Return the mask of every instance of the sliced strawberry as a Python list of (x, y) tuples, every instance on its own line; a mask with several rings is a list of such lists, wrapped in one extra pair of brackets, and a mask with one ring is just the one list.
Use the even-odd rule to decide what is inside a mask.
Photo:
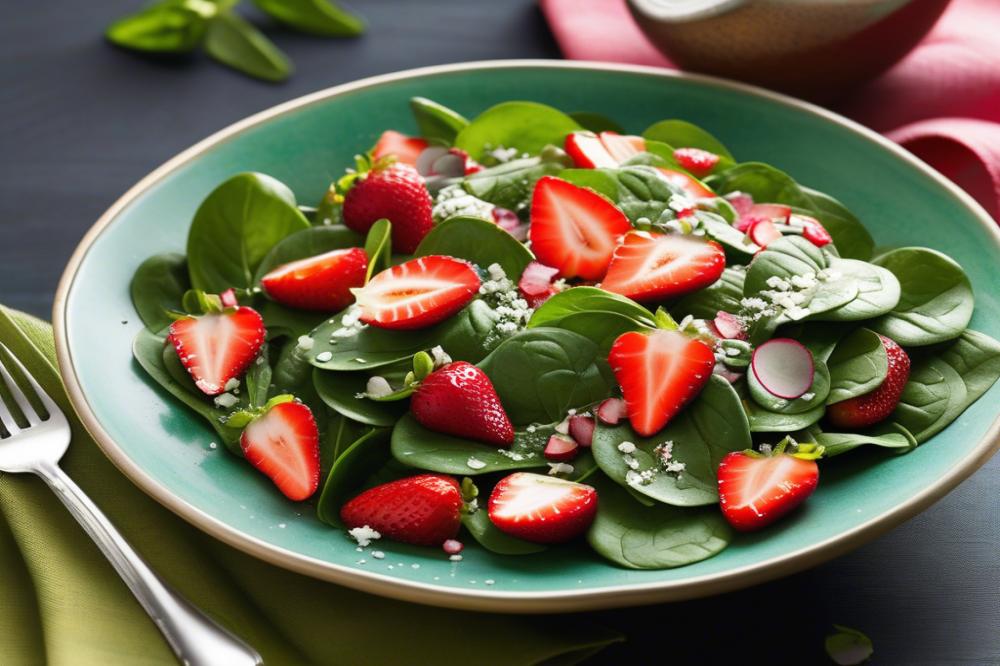
[(393, 130), (386, 130), (379, 138), (372, 151), (373, 158), (377, 160), (391, 155), (400, 163), (415, 166), (420, 153), (430, 145), (425, 139), (417, 137), (411, 137)]
[(261, 280), (262, 287), (267, 295), (277, 302), (296, 308), (336, 312), (349, 305), (355, 299), (349, 289), (364, 286), (368, 260), (363, 248), (350, 248), (335, 250), (316, 256), (284, 264), (267, 273)]
[(660, 430), (681, 410), (684, 405), (698, 394), (711, 376), (715, 362), (713, 351), (707, 344), (677, 331), (657, 330), (650, 333), (628, 332), (618, 337), (613, 344), (608, 359), (617, 380), (621, 387), (632, 427), (641, 436), (651, 436)]
[(513, 427), (488, 376), (478, 367), (463, 361), (456, 361), (442, 367), (423, 379), (413, 394), (410, 407), (414, 417), (420, 424), (431, 430), (508, 447), (514, 440)]
[(238, 307), (218, 313), (184, 317), (173, 322), (169, 328), (168, 340), (174, 347), (180, 360), (200, 390), (209, 395), (217, 395), (223, 392), (228, 381), (239, 377), (257, 356), (265, 340), (265, 326), (259, 313), (248, 307)]
[(271, 479), (280, 491), (288, 498), (297, 501), (305, 500), (314, 494), (318, 487), (320, 474), (319, 433), (315, 420), (310, 409), (302, 403), (292, 401), (275, 404), (265, 413), (248, 424), (241, 435), (241, 448), (247, 461)]
[(594, 417), (589, 416), (579, 415), (575, 415), (569, 418), (568, 428), (570, 436), (581, 446), (586, 448), (592, 445), (593, 434), (596, 426)]
[(553, 282), (559, 272), (556, 268), (550, 267), (533, 260), (523, 271), (518, 283), (519, 290), (531, 308), (536, 308), (557, 292)]
[(627, 234), (620, 245), (616, 249), (601, 286), (605, 290), (624, 295), (639, 301), (659, 300), (684, 294), (704, 288), (718, 280), (725, 267), (725, 256), (723, 248), (717, 242), (681, 235), (656, 235), (646, 232), (634, 231)]
[(576, 458), (580, 451), (580, 444), (573, 439), (559, 434), (553, 434), (549, 438), (543, 451), (545, 458), (552, 461), (567, 462)]
[(787, 224), (791, 213), (791, 207), (780, 204), (762, 203), (764, 204), (755, 204), (750, 207), (748, 211), (741, 215), (734, 225), (738, 230), (747, 232), (754, 222), (761, 221), (765, 221), (773, 223)]
[(746, 231), (751, 241), (762, 248), (766, 247), (771, 243), (783, 236), (774, 223), (767, 219), (752, 219)]
[[(754, 203), (752, 196), (744, 192), (737, 191), (726, 194), (724, 198), (731, 204), (739, 217), (747, 215), (753, 207)], [(740, 230), (745, 232), (745, 228)]]
[(413, 259), (376, 274), (363, 288), (354, 290), (357, 304), (361, 310), (361, 321), (380, 328), (401, 329), (416, 329), (433, 325), (449, 317), (463, 308), (478, 292), (481, 281), (475, 269), (466, 261), (445, 256), (432, 255)]
[(667, 182), (682, 190), (687, 196), (693, 199), (706, 198), (714, 198), (716, 195), (697, 179), (684, 172), (672, 169), (657, 167), (657, 170)]
[(394, 163), (386, 167), (377, 168), (358, 177), (345, 196), (343, 206), (343, 219), (346, 226), (360, 233), (366, 233), (378, 219), (387, 218), (392, 224), (392, 248), (395, 253), (411, 254), (433, 226), (432, 201), (423, 179), (411, 165)]
[(615, 162), (619, 164), (646, 150), (646, 143), (644, 138), (640, 136), (628, 135), (621, 135), (615, 132), (606, 131), (600, 133), (600, 139), (607, 151)]
[(625, 401), (619, 398), (609, 398), (600, 403), (596, 411), (598, 420), (607, 425), (617, 425), (621, 419), (626, 417), (628, 413)]
[(829, 405), (826, 414), (829, 421), (837, 427), (851, 430), (866, 427), (882, 421), (892, 414), (898, 404), (902, 393), (908, 380), (910, 371), (910, 359), (906, 352), (893, 340), (883, 335), (879, 335), (888, 358), (888, 371), (886, 377), (880, 385), (869, 393)]
[(587, 131), (577, 131), (567, 135), (564, 146), (566, 152), (573, 160), (575, 166), (579, 168), (613, 168), (618, 166), (618, 161), (613, 158), (600, 138), (595, 133)]
[(720, 159), (719, 155), (702, 149), (689, 147), (676, 149), (672, 155), (679, 165), (698, 178), (708, 175), (718, 163)]
[(555, 477), (522, 472), (510, 475), (500, 480), (493, 489), (488, 502), (488, 514), (492, 523), (503, 532), (522, 539), (539, 543), (559, 543), (571, 540), (586, 531), (596, 515), (598, 500), (597, 492), (593, 487)]
[(596, 281), (604, 276), (619, 237), (632, 228), (627, 218), (614, 204), (590, 189), (579, 187), (557, 177), (545, 176), (538, 181), (533, 192), (529, 233), (532, 248), (539, 262), (557, 268), (563, 277), (579, 277)]
[(748, 336), (745, 325), (742, 319), (730, 313), (723, 311), (718, 311), (717, 315), (712, 323), (720, 337), (727, 339), (748, 340)]
[(818, 247), (825, 246), (833, 241), (832, 237), (819, 220), (809, 216), (798, 214), (791, 214), (788, 220), (788, 224), (794, 227), (798, 227), (802, 229), (803, 237)]
[(724, 457), (717, 471), (721, 509), (726, 519), (738, 530), (751, 531), (764, 527), (786, 514), (804, 501), (816, 488), (819, 475), (818, 466), (815, 460), (804, 460), (785, 453), (766, 456), (744, 452), (731, 452)]
[(461, 512), (463, 501), (459, 484), (451, 477), (439, 474), (422, 474), (386, 483), (366, 490), (343, 505), (340, 512), (341, 519), (348, 528), (370, 527), (382, 536), (398, 541), (411, 544), (440, 546), (457, 535), (461, 522)]

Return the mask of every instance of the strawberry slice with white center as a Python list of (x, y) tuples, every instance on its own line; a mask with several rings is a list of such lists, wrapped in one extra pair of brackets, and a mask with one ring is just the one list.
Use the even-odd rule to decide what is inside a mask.
[(595, 133), (586, 131), (568, 133), (564, 145), (565, 151), (573, 160), (575, 166), (579, 168), (616, 168), (619, 163), (611, 155), (600, 138)]
[(625, 236), (622, 243), (615, 250), (601, 288), (640, 301), (653, 301), (682, 295), (707, 287), (720, 278), (725, 267), (725, 252), (717, 242), (681, 235), (657, 235), (634, 230)]
[(589, 280), (598, 280), (604, 276), (619, 238), (632, 228), (626, 216), (614, 204), (590, 189), (579, 187), (557, 177), (545, 176), (538, 181), (533, 192), (529, 233), (532, 249), (540, 263), (559, 269), (559, 274), (565, 278), (578, 277)]
[(720, 159), (719, 155), (705, 150), (690, 147), (676, 149), (672, 155), (679, 165), (699, 178), (708, 175), (718, 163)]
[(737, 529), (743, 531), (752, 531), (770, 524), (802, 503), (815, 489), (818, 483), (819, 471), (815, 460), (802, 459), (783, 452), (767, 455), (751, 452), (731, 452), (724, 457), (717, 471), (721, 509), (727, 521)]
[(503, 532), (522, 539), (539, 543), (559, 543), (571, 540), (586, 531), (596, 515), (598, 500), (597, 491), (591, 486), (550, 476), (520, 472), (510, 475), (500, 480), (493, 489), (488, 502), (488, 515), (493, 524)]
[(692, 399), (700, 392), (711, 376), (715, 362), (714, 352), (707, 344), (678, 331), (657, 330), (650, 333), (628, 332), (618, 337), (612, 345), (608, 360), (622, 391), (630, 422), (634, 430), (642, 436), (651, 436), (660, 430)]
[(615, 132), (607, 131), (600, 133), (600, 138), (607, 151), (615, 162), (620, 164), (646, 150), (646, 143), (644, 138), (640, 136), (630, 135), (621, 135)]
[(672, 169), (657, 167), (657, 170), (664, 179), (668, 182), (682, 190), (687, 196), (694, 199), (705, 198), (712, 198), (717, 195), (698, 180), (692, 176), (684, 172)]
[(367, 256), (363, 248), (337, 249), (317, 256), (291, 262), (280, 266), (267, 273), (261, 280), (261, 287), (271, 299), (294, 308), (329, 311), (339, 311), (355, 300), (349, 289), (363, 286), (368, 262)]
[(788, 224), (802, 229), (803, 237), (818, 247), (825, 246), (833, 241), (832, 237), (819, 220), (813, 217), (799, 214), (791, 214), (788, 219)]
[(379, 138), (372, 151), (373, 160), (377, 160), (391, 155), (399, 162), (416, 167), (418, 156), (430, 145), (425, 139), (417, 137), (411, 137), (393, 130), (386, 130)]
[(238, 307), (199, 316), (187, 316), (174, 321), (169, 328), (168, 340), (174, 347), (182, 364), (187, 370), (198, 388), (208, 395), (217, 395), (223, 392), (227, 383), (231, 380), (239, 377), (257, 356), (265, 339), (265, 327), (260, 314), (248, 307)]
[(433, 325), (456, 313), (475, 297), (481, 284), (479, 275), (469, 262), (445, 256), (430, 255), (405, 262), (375, 275), (364, 288), (352, 290), (361, 311), (360, 320), (377, 327), (393, 329), (416, 329)]
[(248, 462), (271, 479), (281, 492), (290, 499), (297, 501), (305, 500), (314, 494), (318, 487), (320, 472), (319, 437), (317, 425), (310, 409), (300, 402), (288, 401), (271, 406), (266, 412), (249, 423), (241, 434), (241, 446), (244, 456)]

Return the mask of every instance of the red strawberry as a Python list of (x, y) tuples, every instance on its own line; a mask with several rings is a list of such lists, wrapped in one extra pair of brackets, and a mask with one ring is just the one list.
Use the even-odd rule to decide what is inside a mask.
[(305, 500), (314, 494), (318, 487), (320, 473), (319, 432), (311, 410), (300, 402), (289, 401), (273, 405), (267, 412), (250, 422), (245, 428), (241, 436), (241, 446), (244, 456), (248, 462), (271, 479), (281, 492), (290, 499), (297, 501)]
[(627, 234), (620, 245), (616, 248), (601, 287), (608, 291), (624, 295), (639, 301), (658, 300), (678, 296), (704, 288), (719, 279), (725, 267), (725, 256), (723, 248), (717, 242), (681, 235), (656, 235), (645, 232), (634, 231)]
[(832, 242), (832, 237), (819, 220), (809, 216), (797, 214), (791, 214), (787, 221), (791, 226), (801, 227), (804, 238), (819, 247), (826, 245)]
[(557, 268), (563, 277), (579, 277), (591, 280), (602, 279), (608, 266), (618, 238), (632, 228), (626, 216), (608, 200), (591, 190), (577, 186), (556, 177), (546, 176), (538, 181), (533, 192), (529, 233), (532, 248), (539, 262)]
[(223, 392), (227, 383), (231, 380), (239, 377), (257, 356), (265, 339), (265, 326), (259, 313), (248, 307), (238, 307), (198, 316), (187, 316), (173, 322), (169, 328), (168, 340), (175, 348), (179, 358), (199, 389), (209, 395), (217, 395)]
[(428, 327), (449, 317), (463, 308), (478, 292), (481, 281), (475, 269), (466, 261), (444, 256), (430, 255), (408, 261), (376, 274), (362, 289), (355, 290), (356, 301), (361, 310), (361, 321), (380, 328), (399, 329), (414, 329)]
[(665, 180), (681, 190), (689, 197), (694, 199), (705, 198), (714, 198), (716, 195), (698, 180), (690, 175), (681, 171), (661, 167), (657, 167), (657, 170)]
[(587, 530), (596, 515), (598, 500), (597, 492), (593, 487), (555, 477), (523, 472), (518, 472), (501, 479), (494, 488), (488, 500), (488, 515), (493, 524), (503, 532), (522, 539), (539, 543), (560, 543), (573, 539)]
[(615, 161), (619, 164), (646, 150), (646, 143), (643, 137), (631, 135), (621, 135), (615, 132), (606, 131), (600, 133), (600, 138), (607, 151)]
[(720, 160), (719, 155), (702, 149), (688, 147), (676, 149), (673, 154), (674, 158), (680, 166), (699, 178), (708, 175)]
[(503, 446), (512, 444), (514, 437), (513, 427), (490, 380), (481, 369), (467, 362), (457, 361), (444, 366), (423, 379), (413, 394), (410, 407), (414, 417), (420, 424), (431, 430)]
[(781, 204), (762, 203), (764, 204), (754, 204), (745, 212), (740, 217), (733, 225), (740, 231), (748, 232), (751, 226), (756, 222), (760, 221), (775, 222), (783, 224), (787, 224), (791, 213), (791, 207)]
[(273, 269), (262, 278), (261, 284), (266, 294), (275, 301), (295, 308), (330, 311), (339, 311), (355, 300), (349, 289), (364, 286), (368, 260), (365, 251), (361, 248), (335, 250), (316, 256), (288, 263)]
[(549, 298), (557, 292), (552, 283), (558, 273), (558, 269), (547, 266), (536, 261), (531, 261), (523, 271), (518, 283), (518, 288), (530, 307), (537, 308)]
[(602, 423), (610, 425), (617, 425), (621, 419), (627, 417), (627, 407), (624, 400), (617, 398), (608, 398), (600, 403), (596, 411), (597, 417)]
[(725, 517), (732, 526), (741, 531), (752, 531), (770, 524), (802, 503), (816, 488), (819, 475), (818, 466), (815, 460), (805, 460), (783, 452), (766, 456), (753, 452), (731, 452), (724, 457), (717, 471), (721, 509)]
[(573, 160), (575, 166), (579, 168), (613, 168), (618, 166), (618, 161), (613, 158), (601, 140), (595, 133), (587, 131), (577, 131), (567, 135), (564, 146), (566, 152)]
[(394, 252), (412, 254), (433, 225), (432, 200), (422, 178), (412, 166), (394, 162), (389, 166), (375, 169), (359, 176), (345, 196), (343, 207), (343, 217), (345, 225), (360, 233), (366, 233), (375, 222), (382, 218), (388, 218), (392, 224), (392, 243)]
[(546, 459), (554, 461), (565, 462), (570, 461), (576, 458), (580, 451), (580, 444), (572, 438), (559, 434), (554, 434), (549, 437), (542, 453)]
[(888, 369), (887, 376), (877, 388), (866, 394), (829, 405), (827, 411), (828, 420), (838, 427), (848, 429), (864, 428), (884, 420), (895, 410), (908, 379), (910, 371), (910, 359), (904, 350), (893, 340), (883, 335), (879, 335), (888, 358)]
[(775, 224), (769, 220), (765, 219), (752, 219), (746, 231), (751, 241), (762, 248), (766, 248), (769, 244), (781, 238), (782, 234)]
[(657, 330), (650, 333), (628, 332), (618, 337), (613, 344), (608, 357), (609, 363), (621, 388), (632, 427), (640, 436), (651, 436), (663, 428), (681, 409), (684, 405), (698, 394), (711, 376), (715, 362), (713, 351), (707, 344), (677, 331)]
[(439, 474), (422, 474), (386, 483), (366, 490), (343, 505), (340, 512), (341, 519), (348, 528), (369, 527), (387, 538), (410, 544), (438, 546), (455, 537), (461, 524), (461, 510), (463, 502), (459, 484), (451, 477)]
[(372, 150), (373, 159), (376, 160), (392, 155), (397, 162), (414, 166), (421, 152), (429, 146), (428, 141), (418, 137), (410, 137), (394, 130), (385, 130)]
[(568, 425), (569, 435), (581, 446), (586, 448), (592, 445), (593, 436), (596, 425), (595, 419), (591, 416), (577, 415), (570, 417)]

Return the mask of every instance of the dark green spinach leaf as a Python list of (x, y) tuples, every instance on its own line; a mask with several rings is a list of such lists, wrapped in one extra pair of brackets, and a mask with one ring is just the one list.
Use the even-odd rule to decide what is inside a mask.
[(828, 361), (830, 376), (830, 391), (825, 403), (831, 404), (857, 397), (873, 391), (885, 380), (888, 370), (888, 358), (884, 347), (878, 335), (869, 329), (859, 328), (844, 338), (837, 344)]
[(718, 281), (705, 288), (683, 297), (669, 308), (672, 314), (679, 319), (689, 315), (698, 318), (710, 320), (715, 318), (718, 312), (722, 311), (734, 314), (741, 310), (741, 300), (743, 296), (746, 271), (742, 269), (727, 267)]
[[(326, 477), (316, 506), (317, 516), (323, 522), (338, 527), (343, 527), (339, 512), (341, 507), (352, 495), (360, 489), (366, 479), (383, 467), (391, 457), (389, 446), (389, 428), (371, 428), (358, 437), (335, 458)], [(338, 438), (340, 427), (337, 432), (329, 433), (331, 438), (337, 438), (339, 443), (351, 435), (347, 433)]]
[(133, 304), (141, 319), (148, 329), (155, 333), (161, 331), (174, 321), (167, 311), (180, 311), (183, 294), (190, 289), (186, 259), (183, 255), (176, 253), (165, 253), (152, 256), (143, 262), (136, 271), (130, 285), (130, 292)]
[(453, 110), (424, 97), (413, 97), (410, 101), (411, 109), (421, 134), (424, 138), (450, 146), (455, 141), (456, 135), (470, 123), (467, 119)]
[(329, 0), (252, 0), (260, 9), (278, 21), (301, 32), (324, 36), (350, 37), (362, 34), (365, 30), (365, 21), (339, 7)]
[(677, 148), (694, 147), (714, 153), (728, 161), (731, 166), (735, 159), (725, 146), (712, 135), (703, 129), (691, 123), (681, 120), (664, 120), (651, 125), (641, 134), (645, 139), (661, 142)]
[(631, 319), (641, 326), (655, 329), (656, 325), (652, 312), (626, 297), (597, 288), (586, 287), (574, 287), (558, 293), (547, 300), (534, 312), (528, 324), (529, 328), (557, 325), (554, 323), (573, 314), (587, 312), (609, 312), (616, 313)]
[(536, 156), (547, 145), (562, 146), (567, 134), (582, 128), (571, 117), (554, 108), (540, 103), (523, 101), (511, 101), (498, 104), (484, 111), (459, 132), (455, 139), (455, 146), (465, 151), (475, 159), (480, 160), (490, 151), (501, 147), (514, 148), (521, 152)]
[(392, 427), (407, 410), (407, 402), (380, 402), (356, 396), (366, 391), (369, 374), (364, 372), (334, 372), (314, 368), (313, 380), (316, 391), (324, 403), (333, 410), (356, 421), (373, 426)]
[(272, 82), (285, 80), (293, 71), (293, 65), (286, 55), (282, 52), (254, 26), (237, 14), (230, 11), (220, 11), (208, 21), (204, 43), (205, 51), (213, 58), (223, 64), (253, 77)]
[(533, 254), (521, 243), (495, 223), (477, 218), (460, 216), (451, 218), (435, 226), (421, 242), (415, 251), (414, 256), (440, 255), (451, 256), (469, 261), (484, 269), (495, 263), (500, 265), (508, 277), (516, 283), (527, 265), (534, 260)]

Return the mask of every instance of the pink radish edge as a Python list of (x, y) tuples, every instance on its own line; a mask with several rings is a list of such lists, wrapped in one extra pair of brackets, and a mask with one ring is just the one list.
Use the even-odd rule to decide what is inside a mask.
[(789, 400), (799, 398), (809, 390), (813, 383), (815, 371), (812, 355), (808, 349), (798, 341), (788, 338), (774, 338), (757, 347), (753, 352), (750, 365), (754, 376), (764, 389), (776, 397)]
[(729, 339), (747, 340), (747, 334), (742, 321), (736, 315), (723, 311), (718, 311), (717, 315), (712, 323), (722, 338)]
[(609, 398), (600, 403), (596, 411), (597, 417), (602, 423), (609, 425), (617, 425), (620, 420), (627, 417), (627, 407), (625, 401), (620, 398)]
[(596, 423), (593, 417), (580, 415), (575, 415), (570, 417), (568, 426), (569, 434), (579, 445), (586, 448), (591, 446)]

